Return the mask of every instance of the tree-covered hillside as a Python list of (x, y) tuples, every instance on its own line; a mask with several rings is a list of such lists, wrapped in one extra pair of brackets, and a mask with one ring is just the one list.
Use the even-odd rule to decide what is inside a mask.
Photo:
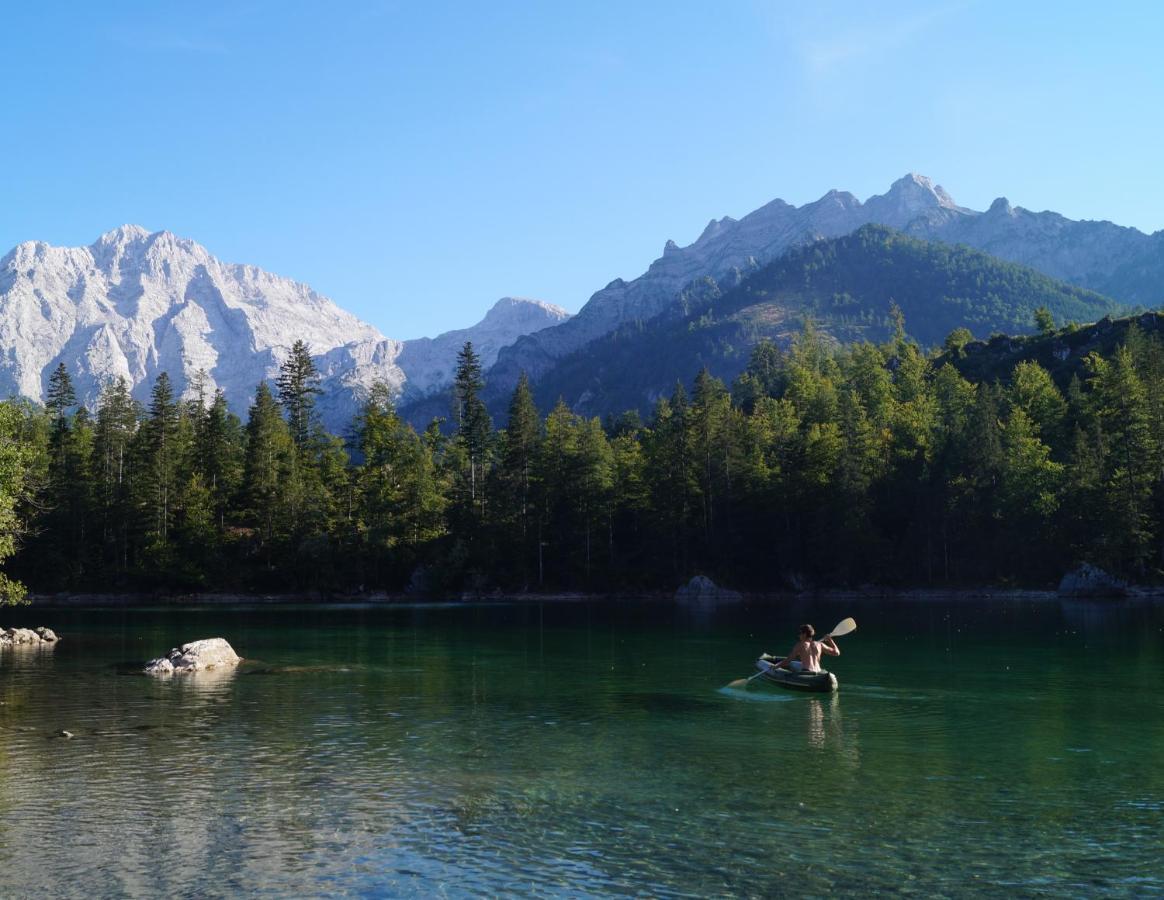
[(980, 339), (996, 332), (1020, 333), (1032, 329), (1035, 309), (1046, 308), (1056, 321), (1095, 321), (1117, 307), (1113, 300), (966, 247), (919, 241), (882, 226), (870, 225), (850, 235), (801, 247), (728, 289), (709, 280), (693, 283), (669, 312), (650, 321), (627, 325), (563, 360), (538, 380), (535, 390), (540, 405), (551, 406), (560, 396), (579, 413), (607, 415), (632, 407), (646, 412), (657, 398), (693, 371), (706, 366), (713, 375), (729, 381), (741, 372), (753, 347), (764, 338), (785, 346), (808, 319), (822, 332), (841, 342), (885, 340), (894, 329), (894, 306), (903, 313), (908, 333), (924, 347), (939, 346), (950, 332), (963, 327)]
[[(313, 408), (318, 374), (300, 343), (275, 387), (260, 385), (245, 425), (229, 412), (223, 394), (178, 403), (166, 375), (159, 376), (147, 409), (135, 403), (123, 382), (108, 385), (94, 414), (79, 406), (63, 366), (53, 376), (47, 409), (12, 400), (0, 405), (0, 564), (34, 590), (400, 590), (409, 585), (437, 596), (466, 589), (670, 590), (697, 572), (738, 586), (1050, 584), (1080, 560), (1146, 581), (1164, 577), (1164, 347), (1156, 315), (1053, 334), (1044, 314), (1045, 337), (965, 344), (958, 335), (945, 355), (929, 356), (899, 328), (886, 342), (837, 345), (809, 326), (786, 349), (760, 342), (731, 388), (705, 370), (659, 399), (646, 419), (631, 411), (607, 423), (575, 414), (563, 403), (541, 413), (523, 379), (497, 431), (483, 408), (480, 362), (468, 344), (459, 356), (452, 435), (433, 425), (420, 434), (397, 416), (385, 387), (375, 390), (352, 427), (349, 445), (322, 430)], [(0, 599), (20, 599), (21, 585), (0, 577)], [(1045, 346), (1059, 365), (1052, 371), (1035, 361)]]

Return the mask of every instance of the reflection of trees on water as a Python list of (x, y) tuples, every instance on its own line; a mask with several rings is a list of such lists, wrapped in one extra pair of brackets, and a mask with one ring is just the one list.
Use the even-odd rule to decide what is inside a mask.
[[(156, 681), (79, 666), (21, 682), (41, 726), (35, 737), (0, 738), (0, 865), (15, 876), (39, 874), (46, 893), (80, 876), (91, 893), (194, 892), (210, 883), (225, 893), (344, 891), (370, 872), (405, 867), (427, 872), (461, 871), (464, 893), (504, 893), (505, 873), (523, 872), (527, 893), (580, 878), (591, 892), (738, 894), (779, 893), (793, 876), (840, 894), (874, 886), (889, 892), (900, 873), (885, 868), (886, 853), (917, 861), (969, 821), (1002, 820), (1002, 827), (1046, 825), (1066, 835), (1066, 814), (1099, 800), (1096, 785), (1113, 783), (1097, 752), (1048, 763), (1079, 733), (1106, 722), (1112, 694), (1080, 691), (1086, 681), (1026, 682), (1040, 698), (1034, 705), (1004, 677), (951, 653), (946, 619), (927, 611), (921, 636), (905, 647), (876, 642), (876, 623), (846, 646), (841, 692), (813, 697), (777, 692), (766, 702), (738, 702), (715, 692), (749, 651), (782, 631), (741, 619), (739, 639), (637, 610), (606, 620), (584, 607), (554, 611), (484, 608), (351, 615), (286, 612), (277, 627), (239, 629), (238, 650), (263, 659), (262, 673), (246, 667), (221, 679)], [(1144, 797), (1159, 796), (1162, 775), (1130, 756), (1120, 766)], [(842, 843), (863, 871), (805, 873), (804, 859), (825, 859)], [(981, 637), (954, 630), (954, 645), (981, 659)], [(978, 865), (994, 870), (995, 841), (979, 851)], [(51, 727), (75, 731), (73, 742), (47, 740)], [(149, 650), (175, 642), (153, 630)], [(1019, 804), (1033, 785), (1038, 810)], [(1136, 727), (1145, 710), (1131, 710), (1129, 726)], [(780, 622), (810, 617), (782, 610)], [(1065, 802), (1074, 789), (1087, 803)], [(45, 868), (44, 847), (57, 848)]]

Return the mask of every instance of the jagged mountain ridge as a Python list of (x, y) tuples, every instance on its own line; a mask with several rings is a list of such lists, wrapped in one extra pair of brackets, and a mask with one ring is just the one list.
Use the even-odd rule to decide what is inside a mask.
[(774, 260), (791, 249), (807, 242), (849, 234), (866, 224), (886, 225), (922, 239), (965, 244), (1011, 262), (1027, 265), (1051, 277), (1106, 294), (1127, 304), (1154, 305), (1164, 301), (1164, 230), (1151, 235), (1107, 222), (1074, 221), (1052, 212), (1031, 212), (999, 198), (985, 213), (959, 206), (943, 188), (925, 176), (909, 174), (893, 183), (889, 190), (862, 203), (851, 193), (832, 190), (816, 201), (797, 208), (777, 199), (738, 220), (728, 217), (711, 221), (697, 240), (682, 249), (671, 240), (644, 274), (629, 282), (617, 279), (593, 295), (576, 316), (564, 324), (522, 338), (504, 350), (487, 377), (489, 397), (494, 400), (509, 393), (523, 369), (536, 381), (558, 361), (627, 322), (649, 320), (673, 303), (690, 283), (709, 277), (722, 284), (738, 283), (742, 275)]
[(1058, 321), (1095, 321), (1119, 307), (1111, 298), (1052, 279), (1036, 271), (963, 246), (923, 241), (883, 226), (865, 225), (855, 233), (796, 248), (726, 290), (709, 278), (691, 285), (678, 300), (650, 321), (628, 323), (559, 361), (534, 384), (538, 406), (546, 410), (560, 398), (582, 415), (608, 416), (634, 408), (645, 414), (659, 397), (671, 393), (677, 381), (688, 384), (702, 366), (729, 383), (744, 369), (754, 344), (766, 338), (786, 347), (810, 317), (819, 331), (838, 341), (884, 340), (892, 333), (891, 304), (895, 303), (904, 311), (907, 330), (926, 346), (938, 345), (954, 328), (967, 327), (980, 339), (1000, 330), (1013, 334), (1032, 330), (1034, 309), (1046, 306)]
[(60, 361), (71, 371), (79, 401), (93, 407), (103, 384), (123, 376), (142, 400), (160, 371), (168, 372), (180, 393), (188, 390), (198, 370), (207, 372), (206, 389), (222, 388), (234, 409), (243, 414), (259, 381), (273, 378), (293, 341), (303, 339), (311, 346), (324, 377), (321, 409), (329, 428), (343, 429), (373, 381), (383, 381), (398, 395), (420, 396), (441, 388), (448, 369), (442, 349), (467, 340), (480, 341), (486, 366), (503, 346), (525, 333), (563, 321), (567, 313), (549, 304), (517, 298), (502, 298), (478, 325), (432, 339), (394, 341), (303, 284), (248, 266), (220, 262), (199, 244), (166, 231), (152, 232), (129, 224), (110, 231), (87, 247), (57, 247), (38, 241), (23, 242), (0, 260), (0, 396), (19, 395), (41, 401), (50, 374)]

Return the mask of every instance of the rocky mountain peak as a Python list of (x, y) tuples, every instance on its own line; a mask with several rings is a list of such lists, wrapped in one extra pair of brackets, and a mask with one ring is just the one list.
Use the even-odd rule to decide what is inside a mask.
[(126, 245), (135, 241), (140, 241), (150, 236), (150, 232), (142, 226), (134, 224), (124, 224), (108, 231), (98, 237), (92, 246)]
[(919, 213), (927, 209), (938, 208), (958, 210), (958, 206), (951, 196), (939, 185), (935, 185), (931, 178), (915, 173), (909, 173), (893, 183), (887, 193), (870, 198), (868, 205), (878, 204), (903, 211)]
[(522, 297), (507, 296), (496, 301), (483, 318), (480, 324), (500, 325), (522, 319), (533, 318), (551, 325), (570, 317), (570, 313), (561, 307), (538, 299)]

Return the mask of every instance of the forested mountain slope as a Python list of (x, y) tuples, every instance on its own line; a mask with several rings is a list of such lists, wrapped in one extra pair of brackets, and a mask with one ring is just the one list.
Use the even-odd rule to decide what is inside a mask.
[(534, 384), (540, 407), (549, 408), (560, 396), (579, 413), (605, 415), (631, 408), (646, 412), (657, 398), (704, 366), (728, 382), (742, 371), (752, 347), (764, 338), (786, 346), (807, 320), (840, 343), (884, 340), (894, 328), (891, 309), (896, 305), (904, 316), (906, 332), (924, 346), (938, 346), (954, 329), (965, 328), (980, 339), (996, 331), (1023, 332), (1033, 329), (1034, 311), (1044, 306), (1057, 321), (1095, 321), (1119, 306), (1114, 300), (968, 248), (922, 241), (883, 226), (869, 225), (850, 235), (799, 248), (727, 289), (708, 278), (690, 285), (673, 307), (650, 321), (627, 324), (557, 363)]

